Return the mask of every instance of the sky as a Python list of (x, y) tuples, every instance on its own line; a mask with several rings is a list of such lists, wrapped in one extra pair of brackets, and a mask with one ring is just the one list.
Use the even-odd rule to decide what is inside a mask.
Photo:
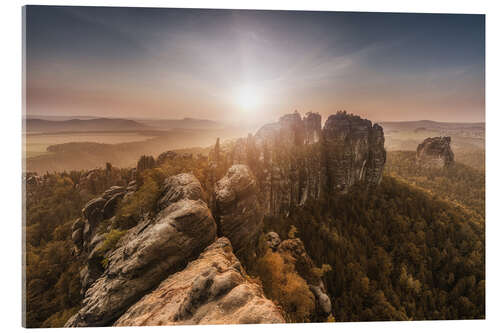
[(479, 122), (485, 119), (485, 31), (483, 15), (466, 15), (274, 11), (88, 7), (27, 6), (26, 11), (26, 77), (27, 115), (93, 116), (127, 118), (201, 118), (233, 123), (274, 121), (281, 115), (297, 110), (303, 113), (310, 111), (321, 113), (324, 118), (340, 109), (375, 121), (430, 120), (454, 122)]

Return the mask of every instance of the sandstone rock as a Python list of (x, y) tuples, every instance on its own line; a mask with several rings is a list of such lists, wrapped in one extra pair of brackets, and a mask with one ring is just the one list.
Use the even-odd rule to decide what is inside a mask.
[(82, 214), (85, 219), (87, 219), (91, 226), (94, 226), (101, 221), (103, 217), (102, 214), (102, 210), (107, 200), (101, 197), (98, 197), (88, 202), (82, 210)]
[(81, 218), (77, 218), (79, 219), (76, 219), (72, 226), (72, 231), (74, 231), (78, 229), (83, 229), (85, 223)]
[(278, 308), (269, 300), (265, 298), (261, 289), (258, 285), (249, 281), (241, 271), (241, 266), (232, 251), (230, 241), (226, 238), (219, 238), (214, 243), (207, 247), (197, 259), (191, 262), (184, 270), (172, 275), (165, 280), (153, 291), (129, 308), (113, 325), (118, 326), (142, 326), (192, 324), (231, 324), (254, 323), (281, 323), (285, 322)]
[(126, 193), (125, 191), (121, 191), (116, 193), (109, 198), (104, 205), (102, 209), (102, 214), (104, 219), (107, 219), (112, 217), (115, 213), (116, 208), (118, 204), (124, 196)]
[(163, 190), (158, 205), (160, 209), (162, 209), (177, 201), (184, 198), (188, 199), (195, 200), (203, 199), (203, 191), (200, 183), (194, 175), (185, 173), (170, 177), (166, 179), (163, 186)]
[(268, 247), (274, 251), (275, 250), (276, 250), (281, 242), (281, 240), (279, 236), (276, 232), (270, 232), (265, 235), (265, 240), (267, 244)]
[(126, 192), (126, 190), (124, 187), (120, 186), (112, 186), (103, 193), (102, 196), (105, 199), (109, 199), (116, 195), (116, 194), (120, 194)]
[(309, 112), (303, 119), (299, 113), (295, 112), (281, 117), (277, 123), (267, 124), (260, 128), (254, 136), (249, 135), (246, 139), (238, 139), (229, 153), (232, 164), (245, 164), (249, 166), (256, 177), (260, 204), (265, 214), (271, 216), (288, 215), (292, 208), (305, 204), (310, 200), (317, 200), (326, 195), (337, 193), (346, 193), (355, 182), (364, 182), (367, 187), (380, 184), (387, 153), (384, 148), (384, 135), (382, 127), (360, 117), (341, 112), (329, 117), (323, 129), (321, 127), (321, 115)]
[(321, 115), (316, 113), (308, 112), (303, 120), (305, 128), (305, 144), (313, 144), (319, 142), (321, 135)]
[[(90, 285), (86, 291), (80, 311), (67, 322), (65, 326), (104, 326), (110, 324), (148, 291), (155, 287), (170, 274), (179, 270), (190, 260), (197, 257), (206, 246), (213, 242), (216, 236), (216, 227), (215, 222), (205, 202), (201, 200), (190, 200), (188, 192), (181, 192), (187, 196), (176, 196), (177, 201), (165, 206), (156, 216), (144, 220), (126, 233), (117, 245), (116, 249), (106, 256), (107, 267), (96, 280), (91, 276), (93, 272), (91, 265), (101, 260), (94, 251), (90, 253), (87, 270), (88, 274), (83, 273), (84, 284)], [(95, 245), (94, 250), (99, 246)]]
[(256, 243), (258, 235), (262, 229), (263, 223), (263, 213), (259, 205), (256, 181), (248, 166), (244, 165), (233, 165), (224, 177), (216, 183), (215, 193), (216, 209), (216, 217), (218, 225), (218, 231), (220, 235), (228, 237), (231, 241), (236, 252), (246, 248), (250, 248)]
[(322, 138), (322, 150), (325, 156), (324, 165), (327, 187), (331, 193), (346, 193), (354, 183), (359, 181), (367, 183), (369, 185), (376, 185), (380, 182), (382, 171), (386, 158), (383, 131), (379, 125), (372, 126), (371, 121), (343, 112), (339, 112), (329, 117), (324, 126)]
[(83, 229), (80, 228), (73, 231), (72, 235), (72, 239), (75, 245), (79, 246), (77, 247), (81, 246), (83, 239)]
[(417, 162), (420, 166), (434, 168), (440, 168), (447, 167), (453, 163), (454, 159), (454, 154), (452, 150), (450, 145), (451, 141), (451, 137), (434, 137), (425, 139), (422, 143), (418, 145), (417, 150)]

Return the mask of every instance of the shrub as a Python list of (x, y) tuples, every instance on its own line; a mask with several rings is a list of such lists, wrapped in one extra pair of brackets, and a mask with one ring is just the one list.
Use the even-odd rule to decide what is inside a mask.
[(122, 229), (129, 229), (137, 224), (140, 217), (144, 214), (154, 210), (156, 202), (161, 192), (161, 184), (165, 177), (161, 169), (144, 170), (143, 177), (143, 183), (139, 189), (129, 197), (125, 199), (121, 202), (117, 211), (115, 223), (114, 227)]
[(294, 322), (309, 322), (315, 308), (314, 297), (304, 279), (298, 275), (294, 268), (293, 264), (285, 262), (284, 258), (279, 254), (268, 250), (266, 254), (257, 262), (258, 272), (261, 278), (266, 295), (279, 304), (285, 311), (289, 321)]
[[(121, 238), (126, 232), (126, 230), (123, 230), (113, 229), (105, 235), (105, 238), (103, 242), (100, 246), (98, 250), (99, 255), (103, 256), (109, 251), (115, 249), (116, 245)], [(108, 262), (107, 258), (104, 258), (101, 263), (104, 268), (107, 267)]]

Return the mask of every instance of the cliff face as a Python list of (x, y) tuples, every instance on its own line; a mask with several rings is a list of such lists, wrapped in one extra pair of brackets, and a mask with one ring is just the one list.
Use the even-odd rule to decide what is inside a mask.
[(346, 193), (351, 186), (358, 181), (364, 182), (370, 185), (379, 185), (383, 169), (386, 159), (386, 153), (384, 147), (384, 136), (382, 127), (376, 124), (373, 127), (371, 121), (341, 112), (329, 117), (325, 124), (323, 131), (322, 152), (325, 156), (324, 165), (326, 171), (327, 183), (328, 189), (332, 192)]
[(434, 168), (441, 168), (449, 166), (454, 160), (454, 154), (450, 146), (451, 142), (451, 137), (434, 137), (425, 139), (422, 143), (418, 145), (417, 150), (417, 162), (420, 166)]
[(298, 112), (281, 117), (277, 123), (268, 124), (259, 129), (254, 135), (237, 141), (229, 153), (231, 164), (242, 163), (248, 165), (256, 176), (259, 189), (261, 205), (266, 215), (288, 214), (292, 206), (302, 205), (309, 200), (315, 200), (333, 193), (346, 193), (355, 182), (363, 182), (370, 186), (379, 184), (386, 159), (383, 128), (376, 124), (372, 125), (371, 121), (343, 112), (330, 116), (322, 129), (320, 114), (309, 113), (302, 117)]

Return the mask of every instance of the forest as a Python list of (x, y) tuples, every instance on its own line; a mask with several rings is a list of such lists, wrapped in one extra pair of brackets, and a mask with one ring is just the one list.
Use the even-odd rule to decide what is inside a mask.
[[(288, 216), (266, 217), (264, 232), (275, 231), (284, 239), (296, 237), (300, 238), (317, 267), (322, 267), (320, 274), (332, 299), (334, 317), (328, 321), (363, 321), (485, 318), (485, 270), (484, 173), (458, 163), (437, 173), (415, 169), (413, 152), (390, 152), (381, 185), (368, 191), (362, 186), (355, 185), (347, 194), (331, 196), (327, 200), (311, 202), (293, 209)], [(105, 168), (94, 170), (92, 179), (88, 179), (88, 172), (68, 172), (45, 174), (36, 185), (27, 184), (26, 211), (26, 273), (27, 321), (28, 327), (61, 327), (81, 305), (79, 272), (82, 265), (72, 254), (71, 227), (86, 202), (113, 185), (125, 185), (134, 178), (131, 169), (112, 167), (109, 163)], [(170, 161), (144, 171), (137, 176), (138, 189), (132, 197), (121, 202), (115, 222), (110, 233), (108, 245), (112, 246), (124, 231), (136, 224), (141, 214), (154, 208), (152, 204), (157, 198), (164, 178), (182, 172), (192, 172), (200, 181), (207, 193), (212, 193), (209, 166), (206, 158)], [(266, 278), (265, 264), (280, 265), (282, 272), (298, 284), (303, 283), (298, 277), (292, 277), (287, 270), (287, 263), (261, 253), (262, 259), (255, 265), (240, 258), (254, 280), (262, 283), (268, 297), (283, 307), (294, 307), (291, 322), (316, 321), (308, 313), (310, 306), (310, 291), (301, 289), (304, 293), (282, 297), (272, 290), (286, 292), (290, 285), (282, 285), (283, 280)], [(148, 163), (148, 158), (140, 158), (138, 170)], [(218, 178), (226, 170), (215, 170)], [(303, 305), (299, 310), (295, 304)]]

